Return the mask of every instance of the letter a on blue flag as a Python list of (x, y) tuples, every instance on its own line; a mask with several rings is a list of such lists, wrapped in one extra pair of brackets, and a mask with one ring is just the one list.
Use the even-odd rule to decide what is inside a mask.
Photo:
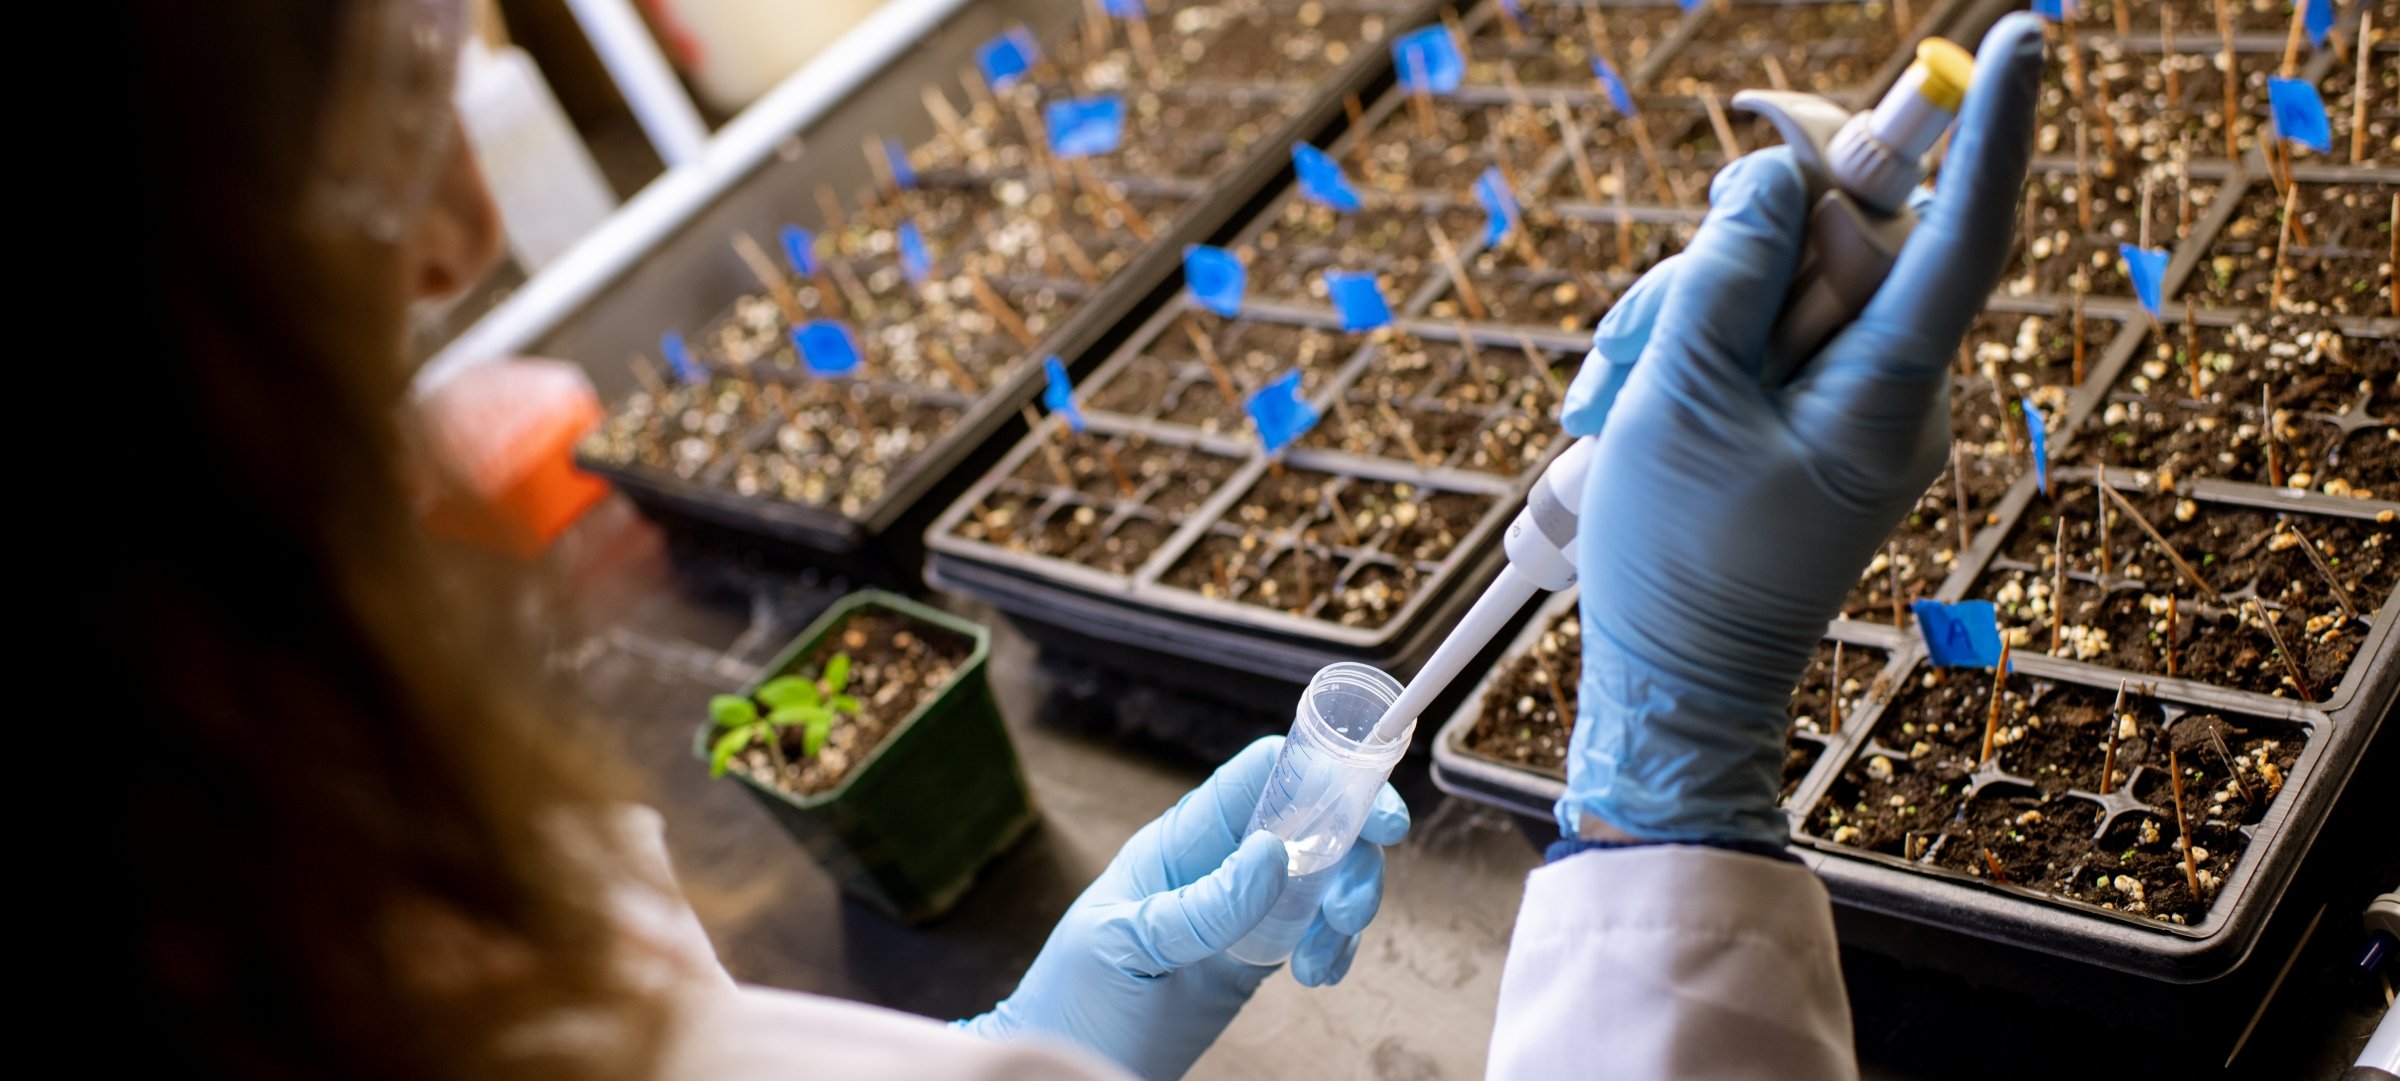
[(1932, 664), (1942, 667), (1993, 667), (1999, 663), (2002, 647), (1995, 606), (1989, 601), (1971, 601), (1949, 604), (1919, 599), (1912, 606)]

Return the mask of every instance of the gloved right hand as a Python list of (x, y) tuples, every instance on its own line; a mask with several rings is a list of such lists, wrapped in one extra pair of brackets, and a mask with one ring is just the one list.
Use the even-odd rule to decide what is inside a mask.
[(1567, 789), (1556, 809), (1566, 835), (1661, 841), (1735, 841), (1781, 846), (1788, 832), (1778, 805), (1787, 698), (1824, 629), (1875, 550), (1939, 473), (1948, 449), (1948, 363), (2003, 268), (2028, 160), (2042, 55), (2041, 22), (2023, 13), (2006, 16), (1985, 39), (1938, 187), (1891, 274), (1859, 318), (1839, 332), (1783, 387), (1761, 385), (1768, 340), (1800, 251), (1808, 208), (1802, 176), (1783, 147), (1748, 155), (1722, 171), (1711, 188), (1712, 209), (1688, 249), (1651, 270), (1605, 318), (1561, 418), (1568, 434), (1600, 436), (1585, 490), (1578, 547), (1584, 651), (1580, 718), (1569, 748)]

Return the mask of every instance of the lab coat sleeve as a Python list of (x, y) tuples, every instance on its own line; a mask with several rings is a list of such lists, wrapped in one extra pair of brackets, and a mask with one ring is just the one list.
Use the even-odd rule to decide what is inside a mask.
[(1706, 847), (1659, 845), (1579, 853), (1531, 872), (1504, 971), (1486, 1077), (1494, 1081), (1570, 1078), (1851, 1079), (1858, 1074), (1828, 895), (1814, 875), (1798, 864)]
[(846, 1081), (1130, 1081), (1121, 1070), (1079, 1048), (1031, 1043), (994, 1044), (923, 1017), (839, 999), (737, 984), (722, 966), (699, 921), (675, 883), (663, 836), (663, 819), (648, 807), (615, 808), (606, 825), (616, 833), (617, 855), (630, 863), (612, 890), (610, 902), (622, 930), (637, 947), (626, 952), (632, 978), (668, 999), (674, 1018), (658, 1076), (664, 1081), (785, 1081), (800, 1077), (842, 1078)]

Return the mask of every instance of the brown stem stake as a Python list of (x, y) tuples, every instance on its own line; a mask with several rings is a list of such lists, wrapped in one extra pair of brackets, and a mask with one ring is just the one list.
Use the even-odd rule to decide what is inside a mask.
[(1429, 218), (1426, 226), (1449, 275), (1470, 317), (1478, 321), (1488, 319), (1488, 310), (1469, 277), (1457, 250), (1443, 230)]
[(972, 294), (978, 305), (997, 322), (1024, 348), (1031, 349), (1038, 345), (1038, 339), (1018, 314), (985, 280), (979, 272), (969, 269), (965, 274)]
[(1628, 185), (1623, 169), (1622, 158), (1612, 157), (1612, 171), (1615, 189), (1614, 193), (1616, 244), (1619, 264), (1623, 272), (1630, 274), (1638, 269), (1632, 234), (1632, 223), (1628, 207)]
[(1360, 543), (1360, 536), (1353, 521), (1342, 506), (1337, 495), (1328, 494), (1328, 505), (1337, 525), (1342, 531), (1349, 545), (1355, 549)]
[[(1704, 84), (1699, 88), (1699, 95), (1723, 154), (1724, 159), (1729, 161), (1744, 154), (1739, 140), (1724, 111), (1712, 86)], [(1899, 0), (1901, 8), (1905, 10), (1905, 0)]]
[(1641, 113), (1629, 118), (1635, 142), (1665, 205), (1680, 207), (1684, 203), (1681, 194), (1675, 187), (1661, 160), (1644, 118)]
[(2367, 125), (2369, 93), (2371, 89), (2369, 59), (2371, 50), (2368, 46), (2372, 39), (2372, 10), (2362, 14), (2359, 34), (2353, 90), (2350, 164), (2357, 165), (2364, 161), (2367, 143)]
[(1996, 752), (1996, 739), (2002, 714), (2006, 678), (2010, 665), (2010, 645), (2004, 640), (2002, 653), (1995, 670), (1994, 683), (1987, 716), (1987, 724), (1983, 739), (1978, 765), (1991, 762)]
[(968, 153), (969, 145), (964, 122), (942, 91), (936, 85), (927, 85), (922, 89), (921, 99), (930, 117), (947, 140), (958, 147), (962, 161)]
[(2284, 190), (2282, 219), (2279, 228), (2270, 289), (2270, 310), (2282, 311), (2287, 262), (2287, 251), (2296, 219), (2296, 206), (2299, 190), (2298, 184), (2294, 182), (2287, 185)]
[(1137, 58), (1145, 69), (1155, 71), (1159, 66), (1159, 60), (1146, 16), (1127, 19), (1126, 26), (1128, 37)]
[(663, 409), (669, 390), (651, 361), (644, 355), (638, 353), (630, 355), (629, 366), (633, 375), (653, 401)]
[(2191, 194), (2190, 170), (2189, 165), (2192, 157), (2190, 134), (2187, 130), (2180, 137), (2180, 155), (2177, 162), (2178, 198), (2178, 218), (2177, 237), (2179, 241), (2188, 237), (2193, 225), (2194, 206)]
[(2180, 65), (2175, 51), (2174, 30), (2174, 12), (2172, 8), (2162, 6), (2160, 36), (2167, 96), (2169, 101), (2180, 101)]
[(1077, 276), (1087, 284), (1098, 284), (1104, 276), (1100, 270), (1070, 233), (1066, 231), (1058, 231), (1050, 234), (1053, 239), (1054, 247)]
[(2299, 73), (2299, 52), (2303, 37), (2308, 3), (2293, 4), (2281, 67), (2281, 76), (2288, 79), (2297, 77)]
[(784, 275), (772, 262), (757, 242), (746, 231), (735, 231), (731, 243), (739, 257), (767, 290), (790, 324), (796, 326), (807, 319)]
[(2257, 800), (2249, 783), (2242, 775), (2239, 763), (2231, 753), (2217, 728), (2211, 726), (2207, 731), (2212, 747), (2228, 770), (2229, 775), (2236, 785), (2245, 803), (2255, 807)]
[(1553, 705), (1562, 723), (1573, 725), (1577, 718), (1576, 712), (1570, 708), (1564, 697), (1563, 684), (1549, 658), (1537, 646), (1533, 652), (1537, 664), (1541, 669)]
[(1828, 735), (1839, 735), (1842, 724), (1842, 690), (1844, 663), (1844, 643), (1837, 640), (1829, 682), (1829, 706)]
[(2086, 333), (2085, 292), (2082, 280), (2079, 275), (2073, 282), (2071, 306), (2072, 345), (2071, 376), (2074, 385), (2079, 386), (2084, 382), (2086, 370), (2087, 342)]
[(2400, 194), (2394, 194), (2390, 218), (2389, 264), (2391, 268), (2389, 286), (2391, 314), (2395, 317), (2400, 317)]
[(1422, 137), (1432, 139), (1437, 136), (1438, 130), (1430, 92), (1423, 68), (1423, 64), (1417, 53), (1411, 49), (1406, 55), (1406, 61), (1414, 88), (1410, 93), (1412, 109)]
[(2343, 587), (2313, 540), (2295, 522), (2286, 522), (2285, 526), (2294, 536), (2311, 563), (2320, 574), (2343, 610), (2346, 621), (2359, 619), (2359, 611), (2349, 592)]
[(1045, 419), (1028, 404), (1021, 408), (1021, 415), (1054, 477), (1060, 486), (1072, 489), (1078, 487), (1063, 455), (1044, 427)]
[(2079, 112), (2076, 125), (2076, 155), (2075, 178), (2080, 228), (2088, 233), (2093, 227), (2092, 204), (2092, 193), (2088, 160), (2088, 126)]
[(2112, 11), (2116, 33), (2121, 38), (2127, 38), (2131, 37), (2130, 20), (2130, 4), (2124, 3), (2117, 3), (2112, 5)]
[(2107, 581), (2112, 571), (2107, 496), (2111, 492), (2106, 479), (2106, 465), (2097, 466), (2095, 489), (2096, 514), (2095, 522), (2098, 539), (2098, 581), (2102, 588), (2104, 601)]
[(2105, 797), (2113, 791), (2115, 770), (2114, 764), (2124, 717), (2124, 706), (2127, 690), (2127, 681), (2121, 678), (2115, 701), (2109, 713), (2108, 729), (2102, 775), (2098, 792)]
[(1592, 165), (1580, 126), (1573, 120), (1571, 111), (1567, 109), (1563, 98), (1552, 99), (1552, 111), (1567, 148), (1580, 191), (1587, 202), (1597, 202), (1601, 197), (1597, 176)]
[(2240, 115), (2239, 94), (2243, 80), (2234, 46), (2233, 24), (2227, 0), (2214, 0), (2214, 12), (2221, 43), (2219, 58), (2224, 74), (2222, 99), (2223, 129), (2226, 141), (2226, 156), (2234, 161), (2240, 159), (2237, 123)]
[(926, 351), (942, 369), (956, 391), (971, 396), (981, 393), (978, 384), (959, 362), (947, 345), (939, 341), (929, 340), (926, 344)]
[(2204, 401), (2204, 395), (2196, 330), (2197, 326), (2193, 300), (2187, 296), (2184, 300), (2184, 308), (2182, 328), (2184, 341), (2185, 365), (2192, 398), (2195, 402)]
[(2316, 695), (2298, 666), (2297, 661), (2286, 645), (2283, 638), (2260, 601), (2254, 597), (2247, 600), (2248, 607), (2267, 634), (2289, 676), (2304, 701), (2316, 702)]
[(1099, 455), (1116, 480), (1123, 495), (1130, 497), (1136, 493), (1137, 487), (1106, 440), (1093, 434), (1090, 438)]
[(2176, 599), (2183, 593), (2167, 593), (2167, 677), (2175, 681), (2179, 675), (2174, 664), (2174, 634), (2177, 634), (2177, 625), (2182, 621), (2182, 610), (2185, 606)]
[(847, 262), (827, 259), (823, 264), (829, 268), (834, 279), (838, 283), (839, 291), (825, 290), (825, 296), (842, 296), (844, 306), (862, 318), (867, 318), (875, 311), (876, 306), (872, 295)]
[(1995, 883), (2002, 884), (2012, 884), (1992, 850), (1988, 846), (1981, 849), (1987, 870)]
[(2185, 809), (2184, 784), (2178, 759), (2170, 737), (2168, 751), (2172, 798), (2174, 802), (2179, 835), (2179, 844), (2188, 886), (2195, 901), (2203, 900), (2194, 859), (2191, 853), (2191, 841)]
[(845, 216), (838, 197), (831, 185), (821, 184), (815, 188), (815, 197), (824, 220), (824, 228), (836, 241), (836, 255), (840, 254), (840, 238), (847, 228)]
[(1436, 464), (1412, 437), (1413, 424), (1403, 420), (1387, 402), (1377, 402), (1376, 407), (1381, 418), (1391, 432), (1399, 438), (1410, 457), (1424, 468), (1433, 468)]
[(1954, 501), (1954, 513), (1957, 524), (1956, 530), (1959, 540), (1958, 554), (1962, 560), (1972, 541), (1968, 520), (1968, 508), (1963, 480), (1964, 460), (1960, 443), (1954, 439), (1952, 448), (1950, 469)]
[[(1539, 350), (1528, 336), (1521, 332), (1515, 335), (1521, 351), (1532, 368), (1546, 383), (1554, 401), (1563, 400), (1565, 390), (1556, 373), (1552, 370), (1548, 355)], [(1462, 328), (1462, 341), (1467, 339)]]
[(1777, 57), (1772, 53), (1761, 55), (1761, 62), (1769, 81), (1770, 88), (1781, 91), (1789, 91), (1791, 86), (1788, 76)]
[(1071, 164), (1072, 171), (1085, 191), (1117, 213), (1124, 228), (1142, 243), (1147, 244), (1154, 240), (1155, 234), (1141, 213), (1117, 192), (1114, 187), (1099, 180), (1086, 159), (1075, 159)]
[(2127, 498), (2113, 488), (2103, 488), (2109, 498), (2115, 501), (2120, 509), (2159, 547), (2179, 573), (2194, 584), (2203, 596), (2211, 600), (2220, 600), (2220, 594), (2199, 572), (2195, 566), (2186, 560)]
[(1892, 622), (1895, 627), (1905, 627), (1898, 569), (1896, 544), (1887, 541), (1886, 557), (1887, 561), (1887, 585)]
[(2066, 590), (2067, 579), (2064, 560), (2065, 516), (2062, 512), (2057, 518), (2053, 557), (2053, 595), (2051, 605), (2053, 612), (2053, 627), (2049, 651), (2050, 655), (2060, 655), (2062, 651), (2063, 633), (2066, 617)]
[(2286, 478), (2281, 464), (2273, 411), (2268, 389), (2261, 387), (2261, 437), (2264, 449), (2269, 480), (2272, 487), (2281, 488), (2285, 486)]
[(1237, 415), (1244, 409), (1244, 401), (1231, 374), (1217, 354), (1213, 342), (1205, 332), (1189, 322), (1184, 322), (1183, 327), (1221, 394)]

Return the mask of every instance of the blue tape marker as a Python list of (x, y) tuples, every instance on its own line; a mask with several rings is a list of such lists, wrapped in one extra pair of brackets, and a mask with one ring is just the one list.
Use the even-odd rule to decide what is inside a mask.
[(1678, 0), (1678, 5), (1680, 10), (1686, 13), (1690, 12), (1701, 6), (1706, 0)]
[(918, 186), (918, 178), (911, 165), (907, 149), (897, 138), (885, 137), (883, 143), (886, 157), (890, 164), (895, 186), (902, 190), (912, 190)]
[(920, 231), (913, 221), (903, 221), (898, 228), (898, 254), (903, 273), (912, 285), (922, 284), (931, 274), (931, 260)]
[(2033, 0), (2032, 11), (2045, 20), (2054, 23), (2064, 22), (2074, 12), (2074, 5), (2068, 0)]
[(1341, 329), (1347, 332), (1359, 332), (1386, 326), (1393, 320), (1391, 310), (1379, 287), (1375, 273), (1326, 270), (1324, 276), (1329, 295), (1339, 314)]
[(978, 47), (975, 53), (976, 62), (981, 75), (994, 91), (1004, 91), (1024, 76), (1039, 59), (1039, 51), (1029, 31), (1020, 25), (1013, 27)]
[(1951, 604), (1920, 599), (1911, 605), (1932, 663), (1940, 667), (1994, 667), (1999, 663), (2002, 646), (1995, 605), (1988, 601), (1969, 601)]
[(1392, 47), (1400, 85), (1406, 92), (1447, 93), (1455, 91), (1462, 85), (1466, 66), (1446, 25), (1434, 24), (1404, 35), (1395, 40)]
[(2129, 243), (2120, 243), (2119, 250), (2142, 307), (2153, 316), (2161, 315), (2163, 301), (2163, 278), (2170, 256), (2170, 251), (2159, 249), (2145, 249)]
[(780, 239), (783, 251), (793, 271), (801, 276), (814, 276), (820, 269), (814, 248), (815, 239), (811, 231), (796, 225), (785, 225), (780, 232)]
[(1043, 110), (1051, 153), (1063, 159), (1074, 159), (1111, 153), (1118, 149), (1122, 140), (1125, 113), (1123, 100), (1115, 95), (1049, 102)]
[(1319, 149), (1304, 143), (1294, 143), (1292, 152), (1295, 170), (1304, 197), (1313, 202), (1342, 212), (1355, 212), (1362, 206), (1359, 194), (1336, 161)]
[(661, 351), (675, 377), (681, 382), (689, 384), (704, 383), (707, 378), (706, 369), (692, 357), (682, 334), (678, 331), (670, 330), (663, 334), (661, 340)]
[(2306, 5), (2304, 27), (2314, 48), (2323, 49), (2336, 20), (2336, 0), (2302, 0)]
[(1147, 17), (1147, 10), (1145, 0), (1105, 0), (1104, 9), (1111, 17), (1129, 20), (1143, 19)]
[(1631, 118), (1639, 114), (1628, 88), (1616, 69), (1604, 58), (1594, 57), (1592, 61), (1592, 69), (1595, 76), (1603, 85), (1615, 110), (1623, 117)]
[(822, 377), (836, 377), (850, 375), (858, 369), (861, 359), (857, 344), (846, 325), (836, 320), (814, 320), (795, 328), (791, 333), (791, 338), (804, 363), (805, 370), (812, 375)]
[(1474, 197), (1488, 214), (1482, 241), (1487, 248), (1496, 246), (1506, 237), (1519, 218), (1520, 209), (1505, 176), (1496, 165), (1485, 169), (1473, 185)]
[(1301, 372), (1294, 370), (1261, 388), (1248, 399), (1244, 408), (1255, 424), (1268, 455), (1278, 454), (1314, 427), (1319, 419), (1319, 413), (1300, 397)]
[(2319, 153), (2331, 153), (2332, 145), (2328, 119), (2323, 101), (2314, 85), (2303, 80), (2269, 78), (2271, 117), (2280, 138), (2303, 145)]
[(1065, 366), (1059, 356), (1053, 355), (1044, 359), (1045, 384), (1043, 395), (1044, 405), (1051, 413), (1065, 417), (1070, 429), (1077, 433), (1085, 432), (1085, 420), (1074, 400), (1074, 391)]
[(2028, 438), (2031, 446), (2038, 487), (2043, 494), (2048, 495), (2050, 490), (2047, 473), (2047, 441), (2046, 424), (2042, 413), (2031, 397), (2026, 397), (2021, 403), (2028, 431)]
[(1242, 307), (1246, 286), (1246, 269), (1236, 255), (1222, 248), (1203, 245), (1193, 245), (1186, 248), (1184, 263), (1186, 283), (1196, 301), (1209, 310), (1229, 319), (1238, 315)]

